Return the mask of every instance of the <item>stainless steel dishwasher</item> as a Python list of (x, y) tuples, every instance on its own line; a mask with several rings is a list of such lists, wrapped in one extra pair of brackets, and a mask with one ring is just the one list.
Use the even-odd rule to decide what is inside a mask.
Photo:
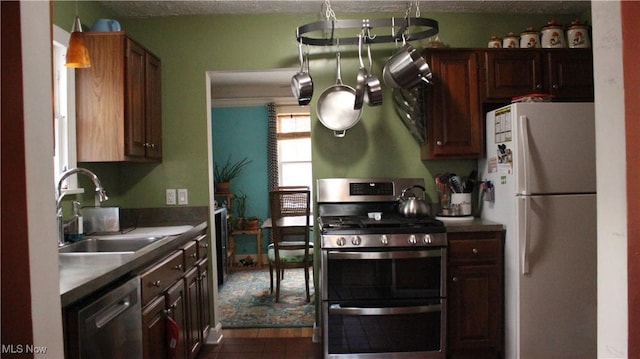
[(91, 359), (119, 359), (142, 358), (142, 335), (140, 289), (140, 279), (136, 277), (65, 310), (66, 322), (66, 356), (70, 358)]

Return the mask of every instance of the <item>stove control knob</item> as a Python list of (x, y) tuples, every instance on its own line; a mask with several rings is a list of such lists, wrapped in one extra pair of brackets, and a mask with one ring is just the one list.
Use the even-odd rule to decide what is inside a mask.
[(430, 234), (425, 234), (423, 240), (424, 243), (427, 244), (432, 244), (432, 238)]
[(359, 246), (361, 243), (361, 238), (358, 236), (353, 236), (351, 239), (351, 243), (355, 246)]
[(386, 246), (387, 245), (389, 244), (388, 236), (386, 235), (382, 235), (381, 238), (381, 244)]
[(417, 240), (415, 235), (413, 234), (409, 236), (408, 243), (412, 245), (413, 245), (417, 244)]
[(344, 237), (341, 237), (337, 238), (336, 242), (337, 246), (343, 247), (346, 243), (346, 239)]

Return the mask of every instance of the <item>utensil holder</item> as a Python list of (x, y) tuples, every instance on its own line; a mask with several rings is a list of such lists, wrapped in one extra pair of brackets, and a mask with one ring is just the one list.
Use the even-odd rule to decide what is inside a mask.
[(451, 193), (451, 203), (450, 208), (453, 213), (452, 214), (456, 216), (466, 216), (471, 215), (472, 211), (472, 193)]

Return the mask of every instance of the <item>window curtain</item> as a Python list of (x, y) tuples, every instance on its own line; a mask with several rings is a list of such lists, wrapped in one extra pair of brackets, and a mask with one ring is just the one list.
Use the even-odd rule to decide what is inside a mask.
[(277, 145), (278, 147), (277, 134), (277, 115), (275, 102), (267, 104), (268, 116), (268, 129), (267, 152), (268, 160), (267, 158), (268, 172), (268, 183), (269, 191), (277, 190), (279, 181), (278, 160)]

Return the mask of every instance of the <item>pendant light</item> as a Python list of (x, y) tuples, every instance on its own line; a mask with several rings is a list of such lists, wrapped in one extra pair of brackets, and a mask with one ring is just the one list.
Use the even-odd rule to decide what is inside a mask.
[(91, 61), (88, 50), (85, 43), (84, 35), (82, 31), (82, 25), (78, 13), (78, 3), (76, 0), (76, 14), (71, 32), (66, 54), (66, 61), (65, 66), (75, 68), (86, 68), (91, 66)]

